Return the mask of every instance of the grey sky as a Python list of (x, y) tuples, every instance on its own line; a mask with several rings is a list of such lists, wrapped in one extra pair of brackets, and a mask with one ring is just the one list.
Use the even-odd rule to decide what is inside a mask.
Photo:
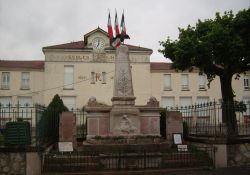
[(108, 8), (110, 8), (112, 24), (114, 23), (114, 18), (115, 8), (117, 9), (119, 22), (124, 8), (127, 32), (130, 36), (132, 40), (127, 40), (126, 43), (153, 49), (153, 53), (151, 57), (151, 61), (157, 61), (164, 60), (164, 57), (156, 51), (160, 48), (159, 41), (164, 40), (169, 36), (172, 40), (178, 38), (178, 27), (185, 27), (189, 24), (193, 25), (200, 19), (214, 18), (216, 12), (222, 12), (232, 10), (236, 13), (240, 10), (250, 6), (250, 0), (157, 0), (0, 0), (0, 60), (43, 60), (44, 58), (41, 48), (46, 46), (82, 40), (84, 34), (100, 26), (103, 29), (107, 31), (107, 26)]

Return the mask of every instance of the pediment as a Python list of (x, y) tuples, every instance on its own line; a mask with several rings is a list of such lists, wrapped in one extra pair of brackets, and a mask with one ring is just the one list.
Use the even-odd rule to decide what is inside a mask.
[(93, 38), (97, 37), (101, 37), (105, 40), (108, 40), (108, 33), (102, 29), (98, 27), (98, 28), (95, 29), (91, 31), (84, 35), (84, 43), (86, 46), (90, 46), (92, 42)]

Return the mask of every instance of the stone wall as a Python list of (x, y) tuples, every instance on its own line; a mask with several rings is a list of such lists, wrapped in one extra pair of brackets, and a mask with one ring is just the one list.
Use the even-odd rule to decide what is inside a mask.
[(7, 175), (11, 174), (12, 175), (25, 175), (26, 173), (26, 153), (5, 153), (1, 152), (0, 155), (0, 174), (3, 175)]
[(228, 145), (228, 150), (227, 148), (228, 156), (228, 166), (237, 166), (246, 165), (250, 165), (250, 144), (248, 143), (244, 143), (246, 144), (238, 144)]

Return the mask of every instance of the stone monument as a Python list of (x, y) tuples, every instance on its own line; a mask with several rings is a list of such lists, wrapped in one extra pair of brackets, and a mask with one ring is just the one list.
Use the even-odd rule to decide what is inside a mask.
[(113, 105), (112, 109), (110, 113), (110, 130), (113, 135), (136, 135), (140, 134), (140, 113), (139, 109), (135, 107), (135, 101), (136, 97), (134, 95), (133, 89), (131, 69), (130, 64), (128, 52), (128, 47), (122, 45), (116, 49), (116, 53), (115, 68), (114, 87), (114, 91), (112, 101)]
[(115, 73), (114, 82), (114, 91), (112, 99), (112, 106), (105, 105), (99, 102), (93, 97), (89, 99), (88, 103), (85, 108), (87, 120), (87, 140), (98, 136), (104, 137), (121, 136), (127, 137), (139, 135), (145, 135), (160, 136), (160, 113), (159, 103), (155, 97), (150, 97), (148, 103), (143, 106), (135, 106), (135, 101), (136, 97), (134, 95), (131, 70), (129, 58), (129, 51), (127, 46), (122, 45), (116, 49)]

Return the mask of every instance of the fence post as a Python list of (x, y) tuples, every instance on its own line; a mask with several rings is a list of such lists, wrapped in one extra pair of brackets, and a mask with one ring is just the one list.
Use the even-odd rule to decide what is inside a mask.
[(119, 149), (118, 158), (118, 170), (120, 170), (121, 166), (121, 153)]
[(144, 169), (146, 169), (146, 158), (147, 160), (146, 155), (146, 151), (144, 149)]

